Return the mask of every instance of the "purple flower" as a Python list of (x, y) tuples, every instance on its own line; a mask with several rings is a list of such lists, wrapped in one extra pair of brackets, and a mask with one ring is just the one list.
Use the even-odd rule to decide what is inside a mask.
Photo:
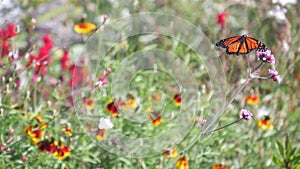
[(281, 82), (281, 78), (277, 71), (275, 70), (270, 69), (269, 68), (268, 73), (271, 79), (272, 78), (275, 82), (280, 83)]
[(112, 138), (111, 140), (112, 144), (116, 145), (120, 144), (121, 140), (118, 138)]
[(241, 119), (250, 120), (252, 118), (253, 114), (249, 111), (245, 109), (242, 109), (240, 113), (240, 117)]
[(202, 119), (201, 121), (200, 119), (200, 126), (204, 126), (207, 121), (206, 119)]
[(273, 54), (272, 55), (270, 50), (268, 50), (263, 52), (258, 51), (256, 52), (257, 58), (257, 60), (261, 60), (261, 61), (273, 64), (275, 64), (275, 58)]

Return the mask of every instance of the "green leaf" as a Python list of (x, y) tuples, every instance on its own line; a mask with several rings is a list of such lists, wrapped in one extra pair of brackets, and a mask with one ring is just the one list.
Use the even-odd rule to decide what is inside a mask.
[(300, 153), (298, 153), (296, 154), (291, 156), (290, 159), (291, 163), (295, 164), (299, 164), (300, 162)]
[(274, 156), (272, 156), (272, 160), (276, 165), (280, 166), (284, 166), (284, 162), (283, 162), (278, 158)]
[(282, 144), (278, 141), (276, 141), (279, 152), (279, 153), (283, 158), (284, 156), (284, 149)]
[(292, 150), (292, 146), (289, 140), (288, 136), (286, 137), (285, 148), (286, 152), (286, 156), (288, 156)]

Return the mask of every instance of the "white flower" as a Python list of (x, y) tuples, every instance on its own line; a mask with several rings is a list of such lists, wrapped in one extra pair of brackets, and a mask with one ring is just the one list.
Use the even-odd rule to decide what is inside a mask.
[(101, 117), (99, 120), (99, 123), (98, 128), (101, 129), (111, 129), (114, 125), (111, 121), (110, 117), (105, 118)]
[(272, 0), (273, 4), (278, 3), (282, 5), (283, 6), (287, 5), (288, 4), (296, 4), (297, 2), (297, 0)]
[(286, 19), (285, 13), (288, 11), (284, 8), (279, 7), (281, 6), (276, 5), (273, 10), (269, 11), (268, 14), (270, 17), (275, 17), (277, 20), (282, 21)]
[(257, 113), (257, 118), (260, 119), (265, 116), (269, 115), (271, 111), (272, 110), (268, 109), (264, 106), (257, 110), (258, 114)]

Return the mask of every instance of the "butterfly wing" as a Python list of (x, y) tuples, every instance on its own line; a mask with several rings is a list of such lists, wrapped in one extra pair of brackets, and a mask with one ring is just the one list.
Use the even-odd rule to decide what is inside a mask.
[(244, 35), (240, 36), (235, 36), (224, 39), (216, 43), (216, 46), (226, 48), (226, 53), (229, 54), (237, 54), (235, 55), (243, 54), (247, 54), (254, 50), (264, 51), (268, 48), (262, 42), (254, 38), (250, 37), (247, 36), (247, 35)]
[(247, 37), (245, 40), (245, 42), (249, 51), (249, 52), (253, 50), (266, 51), (267, 49), (266, 45), (264, 44), (260, 41), (256, 39), (251, 37)]
[(241, 37), (242, 36), (234, 36), (232, 37), (228, 37), (230, 38), (223, 39), (216, 43), (216, 46), (223, 47), (223, 48), (227, 48), (230, 44), (240, 41)]

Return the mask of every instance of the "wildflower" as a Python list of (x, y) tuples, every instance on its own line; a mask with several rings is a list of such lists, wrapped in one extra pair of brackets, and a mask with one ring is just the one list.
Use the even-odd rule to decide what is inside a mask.
[(70, 147), (63, 145), (58, 147), (57, 147), (53, 154), (55, 156), (59, 159), (62, 160), (66, 158), (66, 157), (70, 155), (71, 151)]
[(154, 127), (155, 125), (155, 127), (161, 124), (162, 122), (162, 117), (160, 116), (155, 117), (157, 118), (152, 119), (152, 123)]
[(268, 14), (269, 16), (274, 17), (279, 21), (287, 20), (286, 19), (286, 15), (285, 15), (287, 11), (285, 8), (281, 8), (280, 6), (276, 5), (273, 10), (269, 11)]
[(104, 139), (105, 129), (98, 129), (96, 132), (96, 139), (99, 140), (103, 140)]
[(62, 131), (70, 137), (71, 137), (73, 132), (72, 133), (72, 129), (71, 129), (66, 126), (64, 126), (63, 128), (62, 126)]
[(137, 104), (133, 95), (129, 93), (128, 92), (127, 96), (129, 100), (125, 103), (125, 108), (133, 108), (133, 109), (137, 108)]
[(111, 73), (111, 69), (109, 67), (108, 69), (104, 71), (104, 73), (100, 76), (98, 80), (100, 80), (98, 82), (94, 83), (94, 87), (101, 87), (109, 82), (108, 77), (107, 76)]
[(188, 169), (188, 156), (186, 155), (184, 156), (180, 156), (177, 161), (176, 166), (177, 169)]
[(200, 126), (204, 126), (207, 121), (206, 119), (202, 119), (201, 121), (200, 119)]
[(278, 3), (282, 5), (282, 6), (286, 6), (288, 4), (296, 4), (297, 2), (297, 0), (272, 0), (273, 4)]
[(163, 155), (164, 155), (165, 158), (176, 158), (178, 154), (178, 152), (176, 148), (174, 146), (172, 149), (164, 151)]
[(281, 82), (281, 78), (277, 71), (275, 70), (269, 69), (268, 72), (269, 77), (273, 79), (275, 82), (280, 83)]
[(265, 50), (267, 51), (262, 52), (264, 51), (258, 51), (256, 52), (257, 58), (257, 60), (261, 60), (261, 61), (273, 64), (275, 64), (275, 58), (273, 54), (272, 55), (270, 50)]
[(226, 23), (226, 22), (228, 15), (227, 13), (223, 12), (222, 13), (218, 13), (216, 17), (216, 23), (220, 25), (221, 27), (221, 29), (223, 29)]
[(265, 116), (259, 120), (258, 123), (258, 127), (264, 130), (267, 129), (272, 130), (274, 127), (271, 122), (270, 119), (270, 117), (269, 116)]
[(250, 96), (247, 96), (246, 99), (247, 104), (253, 104), (251, 105), (257, 104), (260, 100), (260, 98), (258, 96), (254, 95)]
[(58, 142), (53, 138), (50, 140), (44, 140), (37, 143), (37, 146), (40, 151), (50, 153), (52, 153), (50, 154), (54, 153), (57, 148), (58, 144)]
[(28, 157), (24, 155), (23, 154), (21, 160), (22, 158), (22, 162), (24, 162), (24, 163), (28, 161)]
[[(73, 64), (69, 67), (69, 71), (71, 78), (69, 82), (69, 85), (74, 88), (76, 88), (80, 87), (84, 84), (84, 80), (86, 79), (88, 73), (86, 69), (84, 67), (76, 65), (77, 64)], [(88, 84), (88, 82), (85, 83)]]
[(245, 109), (242, 109), (240, 113), (240, 119), (250, 120), (253, 116), (253, 114), (249, 111)]
[(114, 125), (111, 121), (110, 117), (105, 118), (101, 117), (99, 120), (99, 123), (98, 128), (101, 129), (111, 129)]
[(61, 68), (64, 70), (68, 68), (70, 59), (69, 55), (69, 51), (68, 50), (64, 50), (63, 53), (63, 55), (61, 59), (60, 60), (61, 64)]
[(80, 21), (82, 22), (75, 24), (74, 29), (75, 32), (79, 34), (88, 34), (95, 30), (96, 29), (96, 25), (95, 24), (84, 21)]
[(114, 102), (114, 100), (110, 100), (107, 106), (106, 107), (106, 111), (110, 113), (112, 113), (110, 114), (114, 117), (117, 117), (119, 114), (118, 110)]
[(182, 101), (182, 98), (180, 94), (175, 94), (173, 98), (174, 101), (176, 106), (180, 106)]
[(220, 164), (214, 164), (212, 168), (213, 169), (226, 169), (228, 168), (224, 165)]
[(85, 107), (88, 109), (93, 110), (95, 105), (94, 102), (95, 101), (91, 98), (83, 98), (83, 102)]
[(117, 145), (120, 144), (121, 140), (118, 138), (112, 138), (111, 141), (113, 145)]
[(1, 29), (0, 30), (0, 41), (5, 41), (10, 38), (14, 37), (16, 34), (16, 25), (14, 24), (9, 24), (7, 25)]
[(12, 49), (11, 44), (8, 42), (4, 41), (5, 42), (2, 42), (1, 56), (3, 59), (3, 57), (7, 56)]

